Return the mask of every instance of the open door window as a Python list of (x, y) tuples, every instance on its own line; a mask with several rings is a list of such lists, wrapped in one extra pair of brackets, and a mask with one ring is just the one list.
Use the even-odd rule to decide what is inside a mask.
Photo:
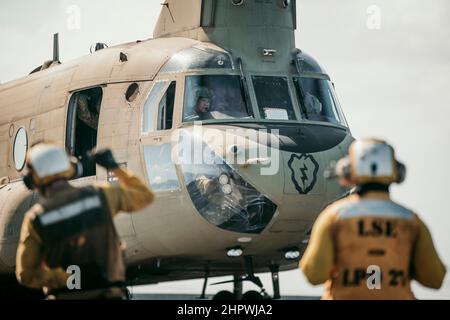
[(83, 177), (94, 176), (96, 173), (96, 166), (94, 161), (87, 156), (88, 152), (97, 146), (97, 140), (98, 124), (102, 100), (103, 95), (103, 91), (101, 87), (94, 88), (74, 93), (70, 99), (67, 117), (66, 136), (66, 148), (69, 154), (77, 158), (83, 164)]
[(159, 104), (158, 119), (158, 131), (164, 130), (168, 130), (172, 129), (173, 123), (174, 104), (175, 100), (176, 87), (176, 83), (174, 80), (169, 86), (166, 92), (162, 98)]

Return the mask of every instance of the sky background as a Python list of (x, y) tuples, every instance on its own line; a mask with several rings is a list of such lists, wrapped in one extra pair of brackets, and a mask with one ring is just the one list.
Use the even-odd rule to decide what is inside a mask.
[[(450, 210), (446, 208), (445, 201), (449, 199), (448, 184), (450, 180), (449, 152), (450, 125), (450, 0), (298, 0), (299, 28), (296, 33), (297, 47), (313, 55), (329, 73), (334, 82), (353, 134), (358, 138), (373, 136), (386, 139), (397, 149), (397, 156), (408, 166), (408, 177), (403, 185), (394, 187), (392, 194), (395, 200), (415, 210), (430, 228), (438, 251), (447, 267), (450, 263)], [(92, 43), (103, 42), (112, 45), (151, 37), (160, 9), (161, 0), (97, 0), (93, 1), (81, 0), (0, 0), (0, 83), (24, 76), (44, 61), (52, 58), (52, 34), (60, 32), (60, 57), (62, 62), (87, 54)], [(321, 295), (322, 287), (309, 286), (298, 270), (280, 274), (282, 295)], [(202, 280), (169, 283), (136, 288), (134, 292), (171, 293), (201, 293)], [(417, 284), (413, 286), (419, 298), (450, 298), (450, 276), (446, 276), (444, 288), (438, 291), (425, 289)], [(222, 289), (231, 289), (231, 285), (208, 287), (207, 293), (212, 294)], [(266, 273), (262, 277), (268, 291), (272, 292), (270, 276)], [(245, 283), (244, 289), (255, 288)], [(79, 9), (79, 24), (76, 18)]]

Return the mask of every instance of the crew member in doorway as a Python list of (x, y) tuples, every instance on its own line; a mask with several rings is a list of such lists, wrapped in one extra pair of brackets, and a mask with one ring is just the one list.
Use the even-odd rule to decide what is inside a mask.
[(85, 124), (92, 129), (96, 131), (98, 130), (98, 125), (100, 109), (101, 101), (98, 97), (95, 97), (90, 94), (86, 93), (82, 93), (78, 96), (77, 105), (77, 115), (78, 119), (82, 121)]
[(77, 100), (77, 107), (76, 114), (77, 118), (76, 131), (76, 135), (75, 139), (76, 143), (77, 156), (83, 167), (83, 174), (85, 177), (90, 176), (94, 176), (96, 173), (96, 168), (95, 163), (88, 155), (89, 151), (96, 147), (97, 143), (97, 136), (99, 123), (99, 119), (102, 97), (102, 88), (92, 88), (78, 93)]
[(325, 283), (324, 299), (415, 299), (409, 283), (414, 279), (424, 286), (437, 289), (441, 287), (446, 271), (435, 249), (430, 232), (420, 218), (412, 211), (390, 200), (389, 187), (392, 183), (400, 183), (404, 181), (406, 169), (404, 165), (396, 160), (393, 148), (383, 141), (369, 139), (355, 142), (350, 146), (349, 155), (338, 162), (331, 176), (339, 179), (340, 183), (346, 187), (356, 187), (356, 192), (348, 197), (338, 201), (326, 208), (320, 215), (314, 225), (310, 241), (300, 264), (301, 269), (309, 281), (315, 285)]

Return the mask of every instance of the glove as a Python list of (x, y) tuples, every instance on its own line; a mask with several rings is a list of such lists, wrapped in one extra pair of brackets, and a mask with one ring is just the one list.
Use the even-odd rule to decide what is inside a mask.
[(97, 164), (103, 167), (108, 170), (111, 170), (119, 168), (119, 165), (115, 160), (111, 150), (109, 149), (103, 149), (99, 150), (94, 150), (90, 152), (90, 155), (94, 160)]

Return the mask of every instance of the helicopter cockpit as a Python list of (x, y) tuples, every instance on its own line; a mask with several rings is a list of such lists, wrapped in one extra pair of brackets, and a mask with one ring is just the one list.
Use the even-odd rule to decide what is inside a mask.
[(168, 73), (186, 73), (184, 89), (184, 106), (182, 116), (182, 123), (201, 121), (206, 123), (243, 120), (262, 122), (266, 121), (301, 122), (316, 122), (327, 123), (347, 127), (347, 123), (334, 90), (334, 87), (327, 74), (313, 58), (302, 52), (297, 55), (297, 61), (291, 65), (290, 75), (275, 75), (257, 74), (246, 76), (236, 66), (231, 54), (219, 48), (211, 49), (198, 44), (174, 55), (161, 69), (161, 74)]

